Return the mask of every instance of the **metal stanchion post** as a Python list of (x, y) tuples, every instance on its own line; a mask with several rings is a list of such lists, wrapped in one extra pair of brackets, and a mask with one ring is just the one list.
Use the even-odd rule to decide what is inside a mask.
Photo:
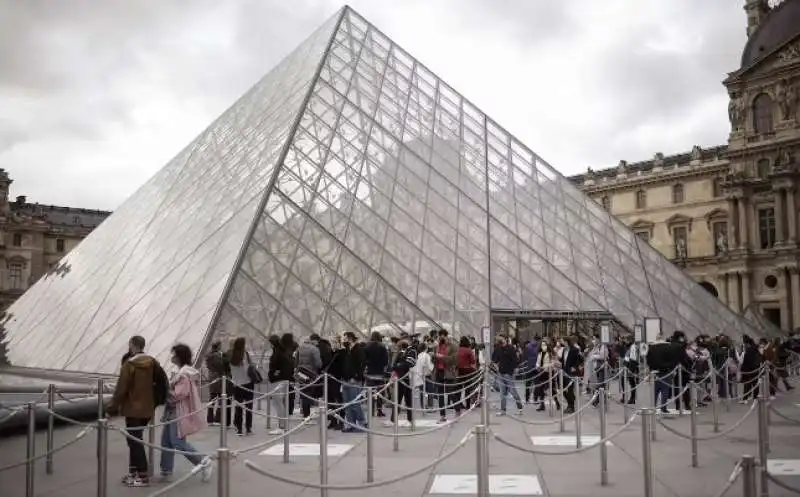
[[(481, 411), (481, 424), (487, 428), (490, 424), (490, 416), (489, 407), (490, 389), (488, 369), (488, 365), (484, 367), (482, 388)], [(489, 446), (487, 442), (484, 450), (485, 458), (485, 464), (488, 469), (489, 465)]]
[(697, 385), (695, 381), (691, 381), (690, 386), (690, 422), (691, 444), (691, 457), (692, 467), (694, 468), (698, 467), (698, 449), (697, 426), (697, 402), (698, 398), (697, 391)]
[(368, 428), (366, 431), (366, 442), (367, 464), (367, 482), (370, 483), (374, 482), (374, 444), (373, 435), (371, 431), (373, 428), (372, 422), (373, 416), (373, 411), (372, 409), (374, 392), (371, 386), (367, 386), (366, 389), (367, 394), (366, 396), (367, 410), (366, 419)]
[(628, 373), (626, 365), (622, 365), (621, 378), (622, 376), (622, 382), (623, 418), (624, 416), (623, 423), (627, 423), (630, 416), (630, 408), (628, 403), (631, 393), (628, 383), (627, 374)]
[(155, 473), (155, 450), (156, 438), (155, 433), (156, 429), (154, 425), (156, 420), (152, 419), (148, 428), (148, 473), (150, 477), (153, 477)]
[[(554, 414), (554, 406), (555, 402), (554, 389), (553, 383), (550, 377), (550, 371), (547, 375), (549, 386), (549, 395), (547, 400), (549, 405), (548, 410), (549, 417), (553, 418)], [(537, 378), (535, 375), (534, 380), (534, 393), (536, 390), (536, 383)], [(544, 376), (543, 374), (539, 374), (538, 377)]]
[(267, 395), (265, 399), (266, 404), (265, 405), (266, 430), (271, 430), (272, 426), (272, 396), (273, 398), (272, 389), (273, 387), (271, 383), (267, 388)]
[(769, 449), (769, 429), (767, 420), (768, 410), (768, 377), (766, 377), (766, 382), (767, 388), (765, 388), (765, 383), (762, 378), (759, 388), (758, 403), (758, 457), (760, 469), (760, 497), (769, 497), (769, 476), (767, 470), (767, 464)]
[(228, 404), (229, 406), (227, 391), (227, 383), (228, 385), (227, 377), (223, 376), (221, 379), (221, 392), (217, 406), (220, 411), (220, 441), (219, 443), (220, 447), (227, 447), (227, 425), (231, 422), (228, 419)]
[(56, 392), (55, 385), (49, 383), (48, 388), (48, 398), (47, 400), (48, 410), (46, 444), (46, 474), (53, 474), (53, 462), (54, 428), (54, 419), (52, 412), (55, 407), (55, 400)]
[(328, 387), (327, 380), (327, 376), (323, 375), (323, 397), (320, 402), (319, 407), (319, 416), (320, 420), (319, 425), (319, 434), (320, 454), (319, 458), (320, 468), (320, 485), (324, 486), (320, 489), (320, 497), (328, 497), (328, 489), (324, 487), (328, 482), (328, 471), (327, 422), (327, 415), (328, 411), (327, 400), (327, 391)]
[(108, 419), (102, 418), (97, 420), (97, 497), (106, 497), (108, 486)]
[(576, 448), (582, 448), (582, 395), (583, 397), (582, 387), (580, 379), (576, 377), (574, 380), (575, 396), (575, 412), (576, 444)]
[(750, 455), (743, 455), (741, 459), (742, 479), (743, 488), (742, 495), (744, 497), (757, 497), (756, 466), (755, 458)]
[(718, 380), (717, 376), (718, 372), (714, 368), (713, 364), (711, 364), (711, 401), (713, 429), (714, 433), (719, 433), (719, 424), (718, 401)]
[(289, 402), (291, 393), (290, 384), (287, 380), (284, 386), (284, 390), (283, 415), (284, 431), (285, 429), (283, 440), (283, 463), (290, 463), (290, 443), (288, 433), (291, 429), (290, 417)]
[(425, 417), (427, 413), (425, 409), (427, 402), (427, 383), (426, 378), (422, 377), (421, 380), (422, 384), (421, 385), (421, 392), (422, 392), (420, 400), (421, 400), (420, 410), (421, 416)]
[(393, 435), (393, 451), (395, 452), (399, 451), (399, 383), (399, 379), (395, 377), (392, 381), (392, 395)]
[(258, 398), (256, 403), (255, 410), (260, 412), (262, 409), (262, 404), (263, 400), (261, 388), (261, 384), (257, 384), (259, 385), (254, 385), (255, 390), (255, 394), (256, 394)]
[(229, 448), (222, 447), (217, 449), (218, 460), (217, 477), (217, 497), (230, 497), (230, 456), (231, 454)]
[(600, 453), (601, 485), (606, 486), (608, 483), (608, 469), (607, 444), (603, 441), (607, 435), (607, 418), (607, 410), (606, 412), (607, 401), (604, 388), (600, 388), (599, 418), (600, 424), (600, 436), (601, 442), (599, 448)]
[(36, 442), (35, 438), (36, 434), (36, 402), (29, 402), (27, 406), (28, 418), (26, 453), (26, 497), (34, 497), (35, 465), (35, 456)]
[(565, 433), (565, 428), (564, 409), (566, 408), (564, 396), (564, 383), (563, 370), (559, 368), (558, 373), (558, 381), (559, 385), (558, 388), (559, 392), (558, 393), (560, 401), (561, 406), (559, 410), (559, 433)]
[(476, 438), (477, 456), (476, 460), (477, 466), (477, 496), (482, 497), (489, 497), (489, 479), (488, 456), (486, 451), (488, 444), (488, 428), (484, 425), (478, 425), (473, 428)]
[(731, 408), (731, 399), (733, 394), (732, 390), (732, 386), (731, 375), (729, 371), (729, 365), (730, 359), (725, 361), (723, 366), (725, 386), (726, 395), (725, 404), (726, 412), (730, 412)]
[(103, 379), (97, 379), (97, 418), (99, 419), (105, 417), (104, 404), (104, 394), (105, 388)]
[(764, 400), (765, 407), (764, 409), (765, 413), (764, 426), (765, 440), (767, 455), (771, 451), (770, 446), (770, 438), (769, 434), (770, 418), (769, 400), (770, 394), (770, 379), (768, 374), (768, 370), (765, 370), (761, 380), (761, 384), (759, 388), (760, 392), (763, 392), (763, 396), (759, 396)]
[(653, 497), (654, 493), (654, 473), (652, 461), (651, 426), (654, 422), (655, 410), (651, 408), (644, 408), (641, 413), (642, 421), (642, 453), (643, 475), (644, 490), (643, 497)]
[[(657, 379), (657, 373), (651, 371), (649, 374), (648, 380), (650, 384), (650, 402), (654, 415), (657, 410), (657, 402), (655, 393), (656, 391), (656, 382), (661, 380)], [(651, 441), (656, 441), (657, 437), (656, 428), (656, 422), (651, 422), (649, 426), (651, 435)], [(666, 403), (668, 399), (662, 399), (662, 401)]]

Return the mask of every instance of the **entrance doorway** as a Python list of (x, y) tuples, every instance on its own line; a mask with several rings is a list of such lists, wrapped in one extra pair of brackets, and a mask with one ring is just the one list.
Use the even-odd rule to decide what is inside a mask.
[(492, 345), (498, 335), (503, 335), (523, 343), (530, 340), (535, 336), (546, 337), (559, 337), (569, 335), (577, 335), (587, 337), (600, 333), (600, 324), (607, 323), (611, 324), (611, 339), (622, 335), (633, 334), (631, 330), (617, 321), (613, 314), (605, 311), (528, 311), (501, 309), (492, 310), (491, 341)]
[(781, 313), (780, 308), (763, 308), (762, 311), (764, 317), (773, 324), (779, 328), (781, 327)]

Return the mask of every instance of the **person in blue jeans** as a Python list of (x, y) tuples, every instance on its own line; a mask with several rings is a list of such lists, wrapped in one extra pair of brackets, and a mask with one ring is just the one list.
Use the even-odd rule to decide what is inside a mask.
[(500, 392), (501, 398), (500, 415), (506, 415), (507, 400), (507, 396), (510, 392), (516, 404), (521, 415), (523, 409), (523, 405), (521, 399), (514, 382), (514, 372), (519, 362), (519, 356), (516, 347), (510, 344), (506, 337), (501, 337), (492, 354), (492, 362), (496, 364), (500, 380)]
[(654, 404), (663, 414), (668, 412), (667, 402), (671, 399), (675, 367), (679, 364), (680, 350), (680, 345), (665, 341), (660, 334), (654, 342), (648, 345), (646, 357), (647, 364), (650, 372), (656, 376), (656, 380), (654, 386)]
[(342, 340), (342, 348), (336, 353), (342, 355), (341, 359), (342, 367), (342, 399), (345, 404), (345, 425), (341, 432), (357, 432), (368, 425), (360, 402), (354, 402), (361, 393), (364, 377), (365, 362), (363, 348), (357, 341), (355, 333), (349, 331), (344, 333)]

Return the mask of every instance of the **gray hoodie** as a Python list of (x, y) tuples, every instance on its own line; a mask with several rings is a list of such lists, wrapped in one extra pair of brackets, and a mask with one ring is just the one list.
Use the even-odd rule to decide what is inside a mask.
[(322, 368), (322, 362), (320, 352), (318, 347), (309, 341), (307, 341), (300, 345), (298, 350), (297, 367), (302, 367), (318, 375)]

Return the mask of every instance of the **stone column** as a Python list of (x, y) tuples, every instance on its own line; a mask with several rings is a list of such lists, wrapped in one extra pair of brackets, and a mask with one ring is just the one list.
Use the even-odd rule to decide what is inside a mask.
[(786, 224), (784, 218), (784, 196), (782, 187), (774, 190), (775, 218), (776, 222), (775, 229), (776, 237), (775, 241), (776, 245), (782, 245), (785, 239), (784, 232), (784, 228)]
[(734, 272), (727, 274), (727, 283), (729, 304), (729, 308), (733, 311), (737, 313), (741, 312), (740, 302), (741, 302), (739, 297), (740, 293), (740, 288), (738, 274)]
[(781, 276), (780, 280), (782, 288), (782, 296), (780, 301), (781, 311), (781, 328), (784, 330), (790, 330), (792, 325), (792, 315), (791, 311), (792, 305), (790, 294), (790, 288), (791, 284), (790, 277), (790, 273), (788, 268), (780, 268), (780, 272)]
[(786, 190), (786, 208), (787, 216), (788, 238), (788, 244), (795, 244), (797, 240), (797, 215), (796, 208), (797, 210), (795, 194), (796, 196), (796, 190), (793, 186)]
[(728, 203), (728, 240), (729, 250), (734, 250), (741, 246), (738, 225), (738, 199), (734, 197), (730, 197)]
[(747, 212), (747, 207), (745, 197), (740, 197), (738, 203), (738, 220), (739, 242), (740, 249), (745, 249), (749, 247), (749, 229), (747, 219), (748, 219)]
[(750, 276), (748, 272), (745, 271), (741, 273), (741, 309), (744, 311), (750, 303)]
[(791, 311), (793, 325), (793, 329), (800, 328), (800, 268), (794, 267), (790, 269)]

